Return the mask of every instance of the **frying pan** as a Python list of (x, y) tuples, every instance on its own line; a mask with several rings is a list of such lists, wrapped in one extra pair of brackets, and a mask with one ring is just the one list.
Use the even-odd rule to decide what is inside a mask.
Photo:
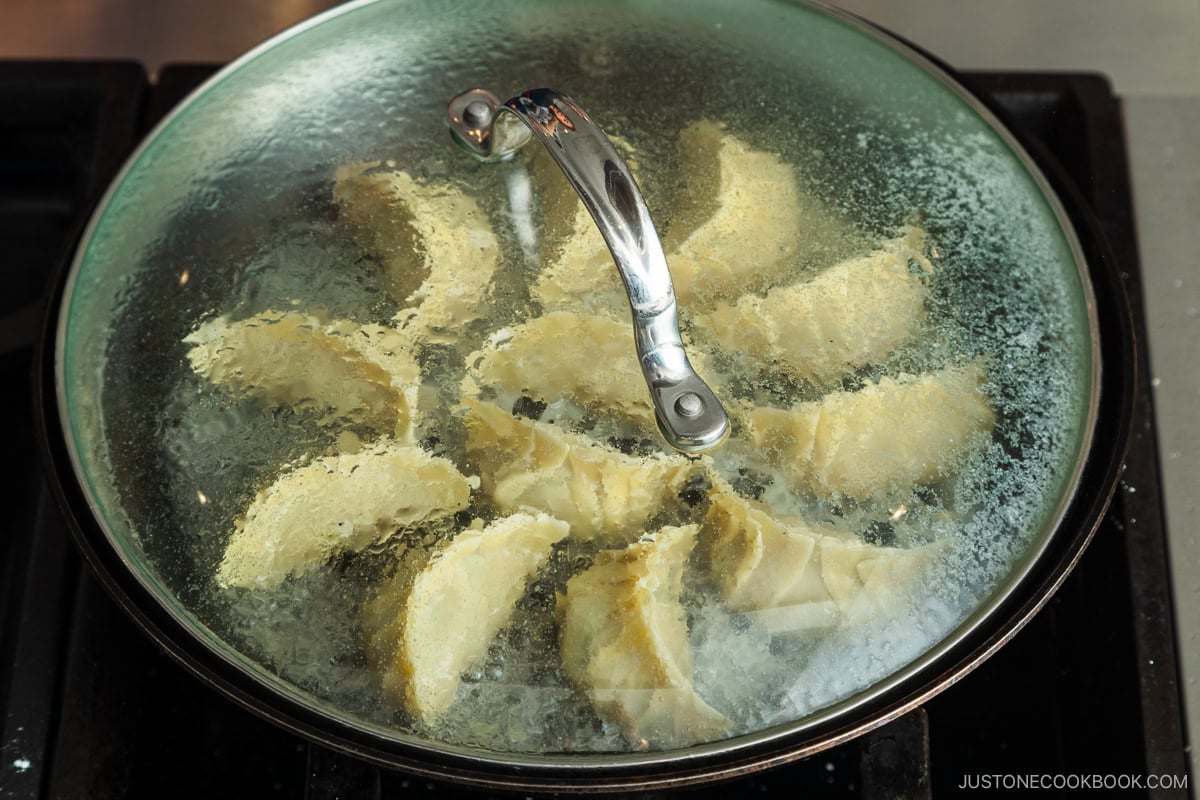
[[(37, 391), (55, 485), (84, 554), (108, 587), (146, 631), (206, 682), (285, 728), (375, 762), (433, 776), (497, 788), (577, 790), (644, 789), (715, 780), (803, 757), (879, 726), (946, 688), (1008, 640), (1048, 599), (1080, 556), (1112, 496), (1128, 435), (1135, 369), (1127, 307), (1102, 235), (1050, 163), (1034, 160), (996, 116), (928, 57), (859, 21), (817, 6), (763, 3), (734, 12), (718, 3), (682, 11), (635, 5), (520, 5), (500, 14), (484, 5), (355, 3), (313, 20), (257, 49), (215, 77), (165, 120), (131, 159), (92, 219), (47, 324)], [(312, 672), (267, 660), (248, 632), (213, 621), (251, 603), (213, 597), (211, 576), (196, 568), (220, 543), (178, 544), (200, 529), (162, 511), (178, 501), (177, 475), (149, 456), (186, 426), (191, 405), (168, 394), (181, 340), (216, 305), (235, 269), (239, 303), (293, 292), (315, 272), (288, 276), (282, 258), (323, 269), (322, 253), (354, 254), (338, 236), (339, 208), (328, 198), (329, 167), (393, 153), (431, 180), (468, 168), (443, 132), (442, 108), (457, 93), (483, 83), (516, 92), (547, 71), (604, 125), (639, 135), (638, 162), (670, 156), (664, 143), (689, 119), (714, 115), (764, 150), (820, 149), (823, 156), (808, 174), (823, 197), (860, 212), (859, 226), (881, 232), (911, 205), (935, 228), (948, 197), (1002, 195), (1008, 184), (982, 186), (984, 177), (938, 194), (946, 177), (972, 177), (960, 162), (981, 151), (996, 155), (1026, 206), (984, 208), (982, 228), (956, 234), (986, 236), (988, 224), (1053, 232), (1056, 248), (1030, 268), (1048, 312), (1077, 308), (1075, 336), (1041, 343), (1078, 354), (1077, 436), (1044, 473), (1045, 499), (1027, 518), (1006, 570), (926, 648), (798, 716), (707, 743), (649, 752), (527, 752), (483, 747), (380, 722), (346, 707), (346, 686), (327, 692)], [(379, 300), (360, 288), (371, 265), (358, 254), (340, 274), (319, 274), (315, 292), (331, 314), (350, 314)], [(217, 459), (214, 463), (250, 483), (271, 466)], [(1000, 253), (974, 277), (1001, 274), (1029, 250)], [(925, 177), (929, 193), (894, 184), (898, 174)], [(646, 177), (650, 204), (671, 193)], [(770, 70), (784, 59), (796, 64), (793, 75)], [(774, 138), (791, 125), (798, 131), (793, 142)], [(943, 241), (954, 241), (954, 225), (945, 225)], [(934, 148), (925, 158), (913, 142)]]

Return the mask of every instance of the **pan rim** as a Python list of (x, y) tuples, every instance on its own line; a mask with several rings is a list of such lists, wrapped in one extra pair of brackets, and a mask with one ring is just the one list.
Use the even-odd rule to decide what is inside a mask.
[[(358, 0), (313, 18), (263, 43), (215, 74), (158, 124), (128, 159), (93, 213), (65, 276), (60, 302), (52, 304), (51, 319), (57, 320), (54, 330), (53, 374), (58, 420), (73, 478), (107, 544), (128, 573), (182, 632), (252, 683), (368, 739), (375, 745), (393, 744), (422, 757), (450, 759), (459, 768), (487, 773), (545, 771), (558, 781), (576, 774), (583, 780), (602, 782), (618, 778), (618, 773), (684, 767), (715, 757), (725, 761), (779, 746), (792, 751), (786, 744), (823, 727), (827, 728), (899, 692), (969, 639), (1021, 590), (1049, 551), (1078, 495), (1085, 467), (1092, 460), (1103, 375), (1098, 315), (1088, 259), (1068, 213), (1046, 175), (1006, 126), (978, 99), (937, 64), (908, 45), (847, 13), (810, 0), (787, 0), (793, 4), (818, 8), (839, 18), (913, 62), (935, 78), (980, 116), (1011, 150), (1036, 183), (1070, 247), (1085, 297), (1093, 367), (1086, 421), (1073, 471), (1056, 509), (1035, 544), (992, 597), (922, 656), (852, 697), (826, 707), (805, 718), (751, 734), (681, 750), (647, 754), (491, 754), (481, 749), (450, 745), (372, 725), (346, 715), (328, 713), (314, 698), (256, 666), (247, 669), (246, 659), (213, 634), (201, 635), (208, 628), (192, 615), (181, 615), (159, 595), (164, 589), (151, 584), (118, 544), (93, 497), (70, 424), (65, 388), (65, 356), (67, 313), (88, 244), (112, 197), (147, 148), (198, 97), (259, 54), (327, 20), (376, 3), (381, 0)], [(903, 712), (893, 709), (824, 741), (825, 747), (864, 732)], [(903, 707), (910, 707), (944, 688), (937, 684)], [(371, 760), (381, 760), (353, 743), (347, 748)], [(1061, 582), (1082, 550), (1082, 545), (1054, 584)], [(489, 783), (481, 781), (478, 785), (515, 787), (513, 782)], [(978, 663), (1000, 645), (996, 644), (972, 663)], [(1053, 587), (1037, 603), (1038, 608), (1052, 595)], [(275, 719), (286, 727), (306, 731)], [(394, 756), (381, 761), (394, 764)], [(962, 675), (969, 666), (954, 671)]]

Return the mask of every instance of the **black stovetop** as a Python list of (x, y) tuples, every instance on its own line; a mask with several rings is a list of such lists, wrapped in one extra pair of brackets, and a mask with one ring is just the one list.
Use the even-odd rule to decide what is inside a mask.
[[(475, 797), (477, 793), (368, 766), (277, 729), (227, 700), (186, 672), (135, 627), (82, 565), (42, 477), (34, 432), (29, 375), (45, 299), (94, 202), (139, 137), (213, 68), (169, 66), (154, 83), (133, 63), (0, 63), (0, 408), (10, 425), (0, 469), (3, 502), (0, 527), (0, 796), (26, 798), (393, 798), (412, 793)], [(1067, 774), (1186, 774), (1153, 410), (1143, 385), (1122, 489), (1079, 565), (1048, 606), (992, 659), (925, 706), (867, 736), (797, 763), (716, 787), (682, 792), (702, 797), (797, 794), (870, 798), (952, 796), (966, 775), (1030, 773)], [(1121, 264), (1145, 358), (1140, 281), (1120, 103), (1101, 77), (1072, 74), (973, 74), (970, 79), (1055, 157), (1088, 199)], [(1187, 794), (1144, 790), (1126, 793), (1156, 798)]]

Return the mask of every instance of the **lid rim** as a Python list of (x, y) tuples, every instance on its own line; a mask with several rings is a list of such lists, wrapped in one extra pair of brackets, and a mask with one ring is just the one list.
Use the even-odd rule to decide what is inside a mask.
[[(944, 688), (941, 680), (913, 699), (838, 731), (838, 722), (914, 683), (966, 643), (1013, 598), (1043, 563), (1078, 495), (1086, 464), (1101, 456), (1094, 449), (1103, 368), (1096, 298), (1088, 272), (1089, 262), (1067, 212), (1049, 180), (1023, 146), (987, 106), (925, 54), (891, 34), (821, 2), (789, 0), (838, 16), (923, 68), (973, 109), (1012, 151), (1036, 183), (1069, 244), (1080, 279), (1088, 315), (1093, 367), (1089, 411), (1072, 475), (1054, 514), (1020, 570), (1014, 570), (1005, 585), (930, 651), (858, 694), (801, 720), (727, 740), (660, 754), (578, 754), (529, 758), (519, 754), (504, 754), (499, 758), (473, 756), (477, 748), (456, 748), (425, 738), (409, 742), (323, 712), (302, 693), (294, 696), (226, 652), (230, 646), (216, 647), (196, 629), (208, 629), (190, 614), (180, 616), (120, 545), (99, 511), (84, 472), (67, 405), (65, 386), (65, 349), (69, 310), (86, 251), (112, 198), (146, 150), (195, 99), (255, 57), (309, 28), (379, 0), (359, 0), (320, 15), (261, 44), (214, 75), (162, 120), (128, 159), (96, 207), (61, 283), (58, 302), (52, 302), (46, 333), (54, 332), (53, 364), (46, 377), (53, 377), (53, 392), (43, 392), (47, 447), (54, 451), (49, 396), (56, 396), (58, 431), (65, 452), (51, 453), (56, 475), (64, 475), (64, 455), (80, 497), (71, 499), (71, 487), (55, 482), (60, 502), (71, 508), (71, 526), (94, 568), (139, 624), (191, 670), (244, 705), (285, 727), (370, 760), (427, 774), (491, 788), (546, 788), (546, 784), (496, 783), (452, 773), (458, 769), (519, 774), (542, 771), (560, 781), (583, 770), (610, 772), (614, 775), (588, 775), (580, 785), (601, 788), (618, 774), (693, 764), (705, 774), (693, 777), (664, 778), (643, 788), (719, 779), (747, 770), (741, 761), (753, 758), (756, 768), (802, 757), (881, 725)], [(1020, 620), (1000, 623), (1010, 630), (968, 665), (959, 664), (946, 674), (963, 675), (1012, 636), (1049, 596), (1078, 559), (1102, 513), (1101, 508), (1073, 553), (1048, 592)], [(296, 720), (254, 694), (257, 686), (292, 707)], [(188, 651), (171, 630), (219, 661), (219, 668)], [(445, 761), (450, 771), (425, 771), (416, 757)], [(802, 736), (824, 739), (807, 749), (784, 741)], [(157, 621), (136, 598), (150, 599), (165, 618)], [(106, 541), (108, 558), (91, 543), (97, 529)], [(698, 764), (714, 758), (729, 763), (715, 772)], [(248, 682), (248, 688), (220, 673), (229, 669)], [(778, 746), (783, 753), (772, 756), (753, 753)], [(341, 739), (327, 731), (330, 725), (341, 729)], [(87, 511), (83, 516), (75, 513), (81, 500)], [(415, 751), (412, 756), (396, 753), (393, 748)], [(131, 588), (114, 571), (134, 580)], [(373, 745), (364, 745), (354, 737), (367, 738)], [(1111, 498), (1111, 488), (1100, 493)], [(106, 562), (115, 557), (120, 566)]]

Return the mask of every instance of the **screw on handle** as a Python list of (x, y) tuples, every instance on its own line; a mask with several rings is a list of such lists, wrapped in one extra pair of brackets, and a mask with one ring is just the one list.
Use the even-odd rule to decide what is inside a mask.
[(447, 108), (454, 140), (482, 161), (507, 160), (532, 137), (540, 140), (557, 163), (598, 226), (624, 282), (631, 307), (637, 352), (662, 434), (671, 446), (685, 452), (701, 452), (721, 445), (729, 433), (729, 419), (719, 400), (690, 364), (679, 333), (676, 302), (672, 281), (661, 244), (641, 193), (628, 168), (604, 133), (577, 104), (555, 89), (532, 89), (502, 103), (493, 95), (479, 88), (454, 97)]

